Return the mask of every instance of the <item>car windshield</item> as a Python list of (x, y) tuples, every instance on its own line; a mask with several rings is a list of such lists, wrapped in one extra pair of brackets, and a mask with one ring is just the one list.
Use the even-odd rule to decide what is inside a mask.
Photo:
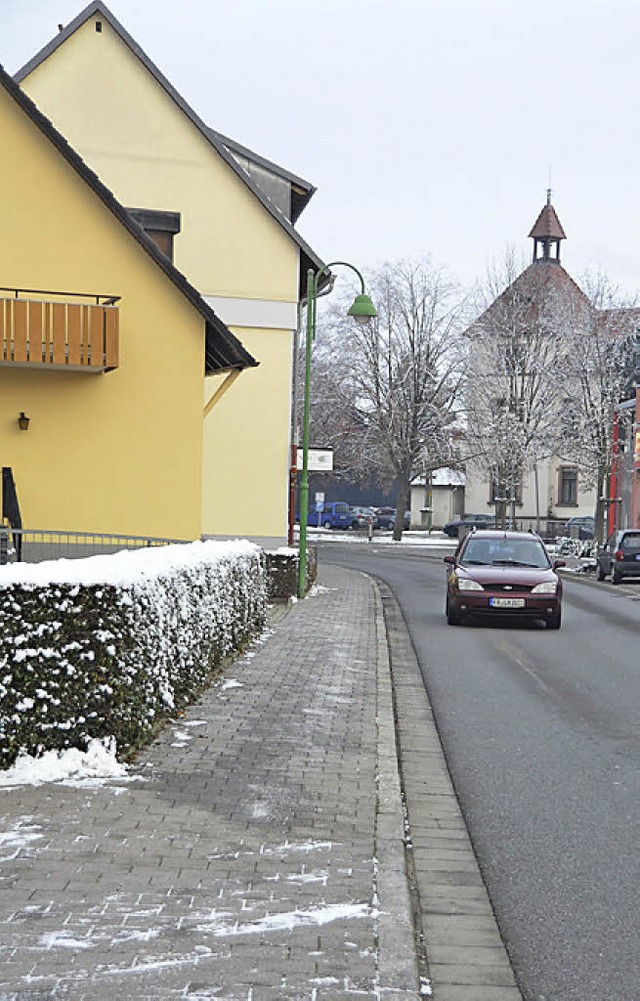
[(543, 569), (549, 568), (549, 561), (541, 543), (534, 539), (517, 539), (509, 538), (487, 539), (472, 539), (468, 540), (460, 558), (460, 563), (464, 565), (515, 566)]
[(636, 534), (626, 534), (621, 541), (621, 548), (625, 551), (632, 551), (634, 552), (640, 550), (640, 533)]
[(346, 503), (334, 503), (334, 510), (336, 514), (349, 514), (349, 508)]

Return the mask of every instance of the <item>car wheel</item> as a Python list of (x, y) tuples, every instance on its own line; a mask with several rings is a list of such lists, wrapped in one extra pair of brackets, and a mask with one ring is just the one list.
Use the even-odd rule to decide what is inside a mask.
[(327, 521), (323, 522), (323, 527), (327, 529), (329, 529), (333, 526), (331, 526), (331, 523), (328, 519)]
[(561, 628), (561, 621), (562, 617), (560, 608), (556, 613), (546, 620), (546, 628), (552, 630), (557, 630)]
[(597, 570), (597, 580), (601, 582), (605, 580), (606, 575), (603, 569), (600, 565), (598, 565)]
[(448, 625), (460, 625), (462, 622), (462, 615), (458, 612), (454, 612), (451, 607), (448, 596), (446, 602), (446, 607), (445, 612)]
[(622, 580), (622, 575), (620, 575), (618, 571), (614, 568), (612, 568), (611, 575), (611, 583), (615, 585), (619, 584)]
[(358, 521), (354, 520), (351, 524), (351, 528), (354, 530), (356, 530), (360, 527)]

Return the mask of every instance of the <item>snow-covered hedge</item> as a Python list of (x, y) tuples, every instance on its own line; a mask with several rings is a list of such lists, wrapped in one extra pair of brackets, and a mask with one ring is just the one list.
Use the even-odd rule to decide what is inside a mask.
[(561, 537), (556, 537), (553, 547), (554, 551), (558, 556), (569, 555), (580, 557), (595, 557), (597, 555), (598, 545), (595, 540), (582, 540), (572, 537), (563, 536)]
[(223, 658), (236, 651), (264, 624), (266, 605), (266, 574), (260, 548), (244, 540), (228, 543), (210, 541), (132, 551), (80, 560), (60, 560), (37, 564), (14, 564), (0, 568), (0, 767), (8, 767), (20, 752), (37, 755), (48, 749), (85, 748), (92, 738), (115, 737), (120, 756), (151, 737), (160, 718), (191, 701)]

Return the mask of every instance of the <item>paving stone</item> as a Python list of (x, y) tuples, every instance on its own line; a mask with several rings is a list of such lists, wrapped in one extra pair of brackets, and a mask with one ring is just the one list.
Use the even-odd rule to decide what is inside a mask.
[[(138, 756), (128, 780), (74, 787), (55, 785), (0, 790), (0, 831), (14, 831), (24, 817), (39, 836), (3, 863), (0, 891), (0, 998), (63, 997), (72, 1001), (138, 998), (223, 998), (227, 1001), (319, 1001), (374, 996), (381, 982), (390, 1001), (417, 997), (417, 977), (402, 838), (400, 799), (388, 664), (379, 665), (379, 646), (386, 644), (376, 587), (361, 575), (331, 569), (315, 595), (293, 606), (264, 640), (226, 667), (224, 676)], [(223, 680), (237, 680), (238, 687), (224, 689)]]
[[(15, 831), (26, 824), (38, 837), (7, 858), (0, 857), (0, 1001), (42, 998), (81, 1001), (184, 998), (196, 1001), (340, 1001), (367, 996), (402, 1001), (419, 997), (419, 975), (432, 977), (435, 1001), (520, 1001), (447, 770), (429, 704), (404, 624), (395, 624), (387, 596), (361, 575), (330, 568), (312, 597), (293, 606), (246, 655), (226, 665), (225, 674), (138, 756), (128, 780), (74, 787), (54, 785), (0, 791), (0, 831)], [(417, 893), (410, 898), (406, 858)], [(400, 743), (403, 787), (399, 777), (396, 739)], [(239, 687), (225, 688), (221, 682), (232, 679)], [(426, 947), (415, 947), (423, 931)]]

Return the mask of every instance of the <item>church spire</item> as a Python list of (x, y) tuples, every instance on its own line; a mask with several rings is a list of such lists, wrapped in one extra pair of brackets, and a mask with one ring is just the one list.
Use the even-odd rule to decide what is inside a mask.
[(541, 211), (529, 235), (534, 241), (533, 262), (560, 263), (560, 241), (567, 238), (551, 202), (551, 188), (547, 188), (547, 203)]

